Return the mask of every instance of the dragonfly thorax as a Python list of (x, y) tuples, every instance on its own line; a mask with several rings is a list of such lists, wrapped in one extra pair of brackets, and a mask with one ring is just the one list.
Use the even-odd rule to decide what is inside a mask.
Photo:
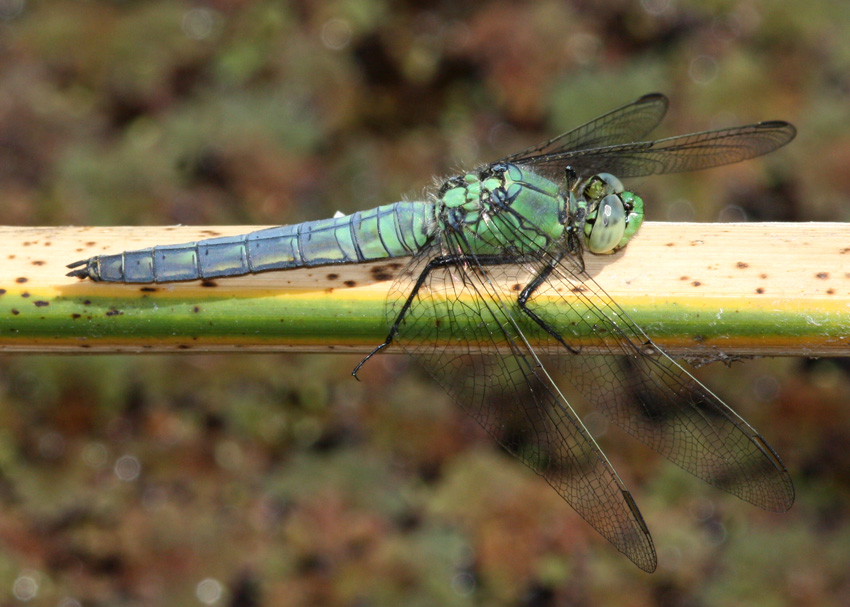
[(526, 253), (549, 249), (556, 242), (563, 239), (568, 218), (568, 199), (557, 184), (533, 172), (513, 164), (497, 163), (486, 167), (479, 172), (456, 177), (446, 181), (440, 190), (437, 212), (438, 221), (445, 232), (462, 234), (471, 251), (477, 254)]
[(601, 173), (580, 181), (568, 172), (564, 188), (527, 168), (508, 163), (496, 163), (476, 172), (448, 179), (441, 187), (437, 209), (437, 218), (444, 233), (457, 233), (470, 251), (477, 254), (526, 253), (549, 249), (556, 242), (564, 243), (569, 250), (584, 248), (595, 254), (609, 254), (625, 246), (641, 225), (643, 217), (643, 201), (633, 193), (625, 191), (619, 179), (609, 173)]

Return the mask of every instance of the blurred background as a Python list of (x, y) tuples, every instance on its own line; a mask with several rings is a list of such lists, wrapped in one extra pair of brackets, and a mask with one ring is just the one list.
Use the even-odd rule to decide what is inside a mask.
[[(348, 375), (359, 357), (338, 355), (2, 357), (0, 361), (0, 604), (79, 605), (490, 605), (773, 606), (850, 605), (850, 367), (842, 360), (771, 359), (705, 367), (699, 374), (770, 440), (791, 470), (799, 493), (792, 511), (772, 515), (706, 486), (630, 440), (602, 444), (636, 497), (659, 549), (659, 569), (651, 576), (641, 572), (592, 530), (541, 480), (504, 453), (407, 357), (382, 355), (364, 369), (360, 384)], [(647, 202), (650, 221), (849, 221), (850, 213), (850, 3), (835, 0), (739, 1), (664, 0), (440, 2), (369, 0), (60, 1), (0, 0), (0, 207), (5, 225), (274, 224), (300, 222), (419, 196), (435, 177), (499, 157), (557, 134), (650, 91), (665, 92), (673, 103), (659, 136), (768, 119), (786, 119), (799, 127), (798, 139), (775, 155), (725, 169), (642, 180), (636, 187)]]

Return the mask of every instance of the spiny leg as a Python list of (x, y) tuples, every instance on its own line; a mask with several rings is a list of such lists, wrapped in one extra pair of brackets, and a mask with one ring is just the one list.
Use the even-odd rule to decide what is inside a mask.
[(400, 325), (431, 271), (453, 265), (460, 266), (467, 264), (474, 266), (481, 266), (504, 265), (512, 263), (514, 261), (510, 256), (496, 255), (479, 256), (471, 255), (464, 255), (460, 256), (442, 256), (431, 259), (421, 273), (393, 323), (385, 340), (375, 348), (359, 362), (352, 372), (352, 376), (359, 380), (357, 373), (366, 362), (376, 354), (391, 344), (398, 331)]
[(579, 354), (582, 349), (571, 346), (549, 325), (527, 306), (528, 300), (539, 287), (548, 278), (564, 255), (561, 253), (551, 259), (547, 264), (532, 280), (522, 291), (517, 299), (519, 308), (527, 315), (541, 328), (573, 354)]

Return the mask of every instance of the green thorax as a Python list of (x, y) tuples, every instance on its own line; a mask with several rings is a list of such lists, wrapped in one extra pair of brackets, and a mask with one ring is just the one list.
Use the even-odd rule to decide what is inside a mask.
[(443, 233), (463, 232), (472, 252), (477, 254), (524, 253), (546, 250), (555, 242), (563, 238), (567, 217), (567, 202), (558, 185), (532, 172), (510, 164), (494, 164), (477, 173), (472, 173), (448, 180), (443, 186), (437, 212)]
[(442, 186), (436, 211), (441, 231), (446, 236), (454, 235), (465, 251), (476, 254), (514, 254), (537, 253), (550, 249), (556, 242), (573, 252), (578, 248), (597, 254), (607, 254), (622, 248), (637, 231), (643, 219), (643, 201), (630, 192), (625, 192), (617, 177), (602, 173), (581, 181), (566, 179), (565, 188), (523, 167), (506, 163), (497, 163), (477, 172), (450, 179)]

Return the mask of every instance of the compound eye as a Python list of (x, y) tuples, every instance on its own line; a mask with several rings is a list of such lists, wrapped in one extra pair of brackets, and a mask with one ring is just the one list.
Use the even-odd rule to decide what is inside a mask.
[(624, 187), (622, 183), (618, 178), (613, 175), (609, 173), (600, 173), (596, 176), (606, 183), (610, 188), (610, 193), (618, 194), (624, 192)]
[(611, 253), (620, 243), (624, 235), (626, 227), (626, 215), (623, 203), (619, 196), (615, 194), (611, 194), (602, 199), (597, 209), (596, 215), (587, 238), (588, 249), (595, 254), (604, 254)]

